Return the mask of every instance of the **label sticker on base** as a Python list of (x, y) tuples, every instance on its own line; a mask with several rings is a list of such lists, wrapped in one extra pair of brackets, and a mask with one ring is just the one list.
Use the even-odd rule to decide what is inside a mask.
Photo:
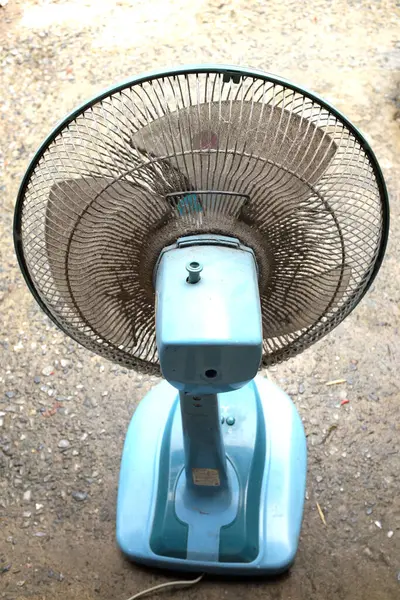
[(193, 468), (192, 471), (193, 484), (201, 486), (220, 486), (220, 478), (218, 469), (197, 468)]

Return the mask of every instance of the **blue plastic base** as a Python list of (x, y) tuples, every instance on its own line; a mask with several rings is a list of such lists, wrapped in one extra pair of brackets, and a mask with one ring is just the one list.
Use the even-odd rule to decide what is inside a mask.
[(219, 396), (223, 438), (228, 464), (228, 487), (212, 487), (215, 474), (201, 469), (196, 476), (208, 480), (209, 486), (187, 486), (184, 464), (182, 425), (178, 392), (165, 381), (150, 391), (138, 407), (129, 426), (122, 457), (117, 510), (117, 541), (122, 551), (134, 561), (147, 565), (178, 570), (244, 575), (273, 574), (285, 571), (292, 565), (297, 549), (303, 511), (306, 475), (306, 441), (301, 420), (290, 398), (266, 378), (258, 377), (242, 389)]

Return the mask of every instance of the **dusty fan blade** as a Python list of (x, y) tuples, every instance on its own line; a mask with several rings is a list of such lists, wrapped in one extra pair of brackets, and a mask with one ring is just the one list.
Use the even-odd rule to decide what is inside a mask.
[[(277, 293), (276, 288), (263, 296), (263, 336), (273, 338), (284, 335), (289, 335), (311, 326), (321, 318), (326, 313), (328, 309), (333, 310), (340, 300), (347, 289), (351, 275), (351, 269), (344, 264), (343, 268), (339, 266), (328, 271), (309, 277), (294, 278), (286, 283), (286, 289)], [(280, 282), (285, 285), (284, 277)]]
[[(157, 224), (172, 211), (165, 198), (127, 181), (114, 181), (104, 178), (86, 178), (57, 182), (50, 191), (46, 217), (46, 244), (51, 273), (57, 288), (63, 299), (62, 309), (82, 319), (98, 338), (108, 339), (115, 348), (133, 352), (137, 344), (137, 330), (143, 336), (146, 330), (153, 326), (154, 301), (143, 292), (139, 277), (143, 235), (147, 234), (147, 228), (152, 222)], [(149, 359), (154, 357), (156, 350), (154, 343), (150, 343), (148, 349)], [(147, 197), (147, 202), (138, 213), (137, 199)]]
[[(227, 190), (249, 194), (251, 200), (251, 212), (257, 222), (257, 212), (270, 212), (273, 219), (279, 218), (279, 213), (295, 210), (301, 200), (306, 198), (326, 170), (337, 150), (334, 140), (306, 119), (284, 108), (250, 102), (233, 101), (231, 102), (209, 103), (183, 108), (176, 112), (172, 112), (143, 127), (140, 132), (132, 137), (132, 147), (137, 148), (142, 147), (161, 160), (166, 159), (187, 177), (196, 190)], [(268, 197), (268, 206), (264, 203)]]

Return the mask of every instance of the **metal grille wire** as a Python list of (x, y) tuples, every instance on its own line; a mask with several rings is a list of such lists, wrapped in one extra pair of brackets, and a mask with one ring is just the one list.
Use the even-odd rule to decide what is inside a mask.
[[(263, 365), (269, 365), (295, 355), (325, 335), (355, 307), (376, 271), (386, 239), (387, 209), (374, 158), (367, 154), (358, 133), (319, 100), (271, 77), (243, 73), (237, 78), (213, 70), (202, 72), (181, 72), (128, 83), (83, 107), (56, 130), (35, 158), (22, 185), (16, 209), (16, 247), (27, 281), (42, 306), (61, 328), (86, 347), (126, 366), (155, 372), (159, 369), (155, 339), (154, 295), (150, 284), (155, 260), (165, 243), (187, 233), (215, 231), (234, 236), (252, 246), (261, 265), (260, 289), (263, 323)], [(198, 204), (182, 203), (191, 195)]]

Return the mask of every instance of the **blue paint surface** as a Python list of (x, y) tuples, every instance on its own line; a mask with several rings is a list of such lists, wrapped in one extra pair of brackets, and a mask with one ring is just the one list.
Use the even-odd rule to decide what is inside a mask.
[[(289, 397), (265, 379), (256, 376), (262, 352), (262, 324), (258, 285), (258, 270), (253, 252), (234, 238), (206, 234), (182, 238), (162, 251), (156, 267), (155, 283), (157, 298), (156, 325), (157, 345), (162, 373), (167, 380), (152, 390), (140, 404), (130, 424), (122, 457), (117, 514), (117, 540), (123, 552), (137, 562), (177, 570), (258, 574), (275, 573), (288, 569), (296, 553), (303, 511), (306, 471), (306, 444), (301, 420)], [(187, 280), (187, 264), (202, 267), (200, 280), (194, 283)]]
[(199, 213), (203, 211), (201, 203), (197, 195), (195, 194), (189, 194), (180, 199), (177, 205), (177, 209), (178, 213), (182, 216), (192, 213)]
[[(164, 377), (178, 390), (197, 395), (220, 393), (240, 388), (257, 374), (262, 356), (262, 326), (257, 267), (253, 252), (232, 238), (223, 238), (222, 244), (217, 244), (218, 236), (208, 236), (209, 245), (197, 244), (197, 236), (192, 236), (195, 243), (184, 247), (172, 246), (164, 249), (158, 264), (155, 282), (157, 300), (156, 323), (156, 338), (161, 370)], [(201, 278), (197, 284), (188, 284), (186, 265), (195, 262), (202, 265)], [(215, 375), (211, 378), (206, 375), (210, 372)], [(226, 246), (231, 241), (233, 245)]]
[[(164, 381), (148, 393), (137, 408), (128, 430), (121, 465), (117, 515), (117, 541), (123, 552), (134, 561), (152, 566), (178, 570), (245, 575), (272, 574), (284, 571), (292, 564), (297, 549), (303, 512), (306, 475), (306, 441), (301, 420), (290, 398), (270, 381), (259, 376), (240, 390), (218, 395), (219, 411), (225, 420), (221, 427), (228, 465), (228, 487), (219, 494), (205, 486), (189, 490), (185, 483), (182, 420), (177, 390)], [(228, 416), (235, 416), (235, 423), (231, 427), (225, 423)], [(249, 480), (259, 484), (249, 493)]]

